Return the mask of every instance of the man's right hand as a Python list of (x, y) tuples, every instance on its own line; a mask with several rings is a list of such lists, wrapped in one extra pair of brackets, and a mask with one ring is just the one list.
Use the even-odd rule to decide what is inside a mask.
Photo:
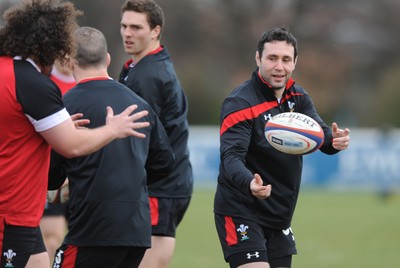
[(265, 186), (263, 185), (263, 181), (260, 175), (256, 173), (250, 183), (250, 188), (252, 195), (261, 200), (268, 198), (271, 194), (272, 187), (270, 184)]
[(107, 109), (106, 125), (110, 130), (114, 132), (115, 138), (124, 138), (129, 136), (133, 136), (139, 138), (145, 138), (146, 135), (135, 130), (143, 128), (150, 126), (150, 122), (135, 122), (143, 117), (148, 115), (148, 111), (144, 110), (136, 113), (132, 113), (137, 109), (138, 105), (132, 105), (128, 107), (123, 111), (119, 114), (115, 115), (112, 108), (108, 106)]

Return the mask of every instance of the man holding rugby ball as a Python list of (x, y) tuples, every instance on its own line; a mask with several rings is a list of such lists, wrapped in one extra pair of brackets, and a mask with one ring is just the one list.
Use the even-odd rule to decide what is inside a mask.
[(215, 222), (225, 259), (232, 267), (260, 268), (279, 267), (291, 267), (292, 255), (297, 253), (291, 223), (300, 188), (302, 169), (302, 155), (289, 154), (278, 151), (269, 144), (264, 134), (265, 124), (275, 115), (286, 112), (295, 112), (304, 114), (312, 118), (320, 124), (324, 132), (325, 139), (320, 149), (324, 153), (332, 155), (347, 148), (350, 142), (349, 129), (340, 129), (335, 122), (330, 129), (319, 116), (314, 106), (311, 98), (303, 88), (295, 84), (291, 76), (297, 62), (298, 55), (297, 40), (285, 27), (268, 30), (261, 36), (255, 57), (258, 68), (253, 72), (251, 79), (236, 87), (223, 103), (221, 113), (220, 146), (221, 161), (214, 206)]

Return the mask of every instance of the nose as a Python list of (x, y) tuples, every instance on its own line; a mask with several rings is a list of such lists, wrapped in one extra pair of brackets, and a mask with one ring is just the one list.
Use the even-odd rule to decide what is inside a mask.
[(285, 68), (283, 67), (284, 65), (282, 60), (277, 60), (276, 62), (275, 69), (282, 70)]
[(131, 32), (128, 27), (121, 27), (121, 34), (124, 36), (131, 36)]

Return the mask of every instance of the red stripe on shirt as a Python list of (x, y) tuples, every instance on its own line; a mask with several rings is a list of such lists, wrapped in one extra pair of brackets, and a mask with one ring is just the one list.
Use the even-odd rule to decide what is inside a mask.
[(134, 63), (133, 62), (133, 59), (129, 59), (125, 62), (124, 67), (125, 69), (129, 69), (130, 64)]
[[(159, 46), (158, 48), (152, 51), (145, 55), (148, 56), (146, 55), (151, 55), (156, 54), (163, 50), (163, 46)], [(130, 65), (133, 63), (133, 59), (131, 59), (133, 58), (129, 59), (125, 62), (124, 67), (124, 69), (129, 69)]]
[(238, 123), (248, 120), (253, 119), (257, 117), (261, 114), (277, 106), (279, 106), (278, 105), (277, 101), (273, 101), (269, 102), (265, 102), (261, 104), (248, 108), (235, 112), (229, 115), (223, 120), (220, 131), (220, 135), (221, 135), (227, 130)]
[(107, 76), (99, 76), (101, 77), (96, 77), (88, 78), (80, 80), (77, 84), (85, 83), (91, 81), (107, 80), (110, 80), (111, 78)]
[(151, 55), (156, 54), (163, 50), (163, 48), (164, 47), (160, 46), (158, 48), (148, 53), (147, 55)]
[[(226, 132), (229, 128), (241, 122), (252, 119), (256, 118), (261, 114), (279, 105), (277, 101), (275, 99), (274, 101), (266, 102), (241, 110), (240, 110), (229, 115), (224, 119), (221, 125), (220, 131), (220, 135), (221, 135)], [(288, 99), (294, 96), (302, 95), (304, 94), (290, 92), (282, 98), (281, 103), (284, 103)]]

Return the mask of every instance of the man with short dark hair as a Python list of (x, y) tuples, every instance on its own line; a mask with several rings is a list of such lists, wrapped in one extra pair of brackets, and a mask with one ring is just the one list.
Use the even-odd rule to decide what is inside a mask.
[(220, 140), (220, 152), (221, 160), (214, 206), (215, 222), (225, 259), (231, 267), (262, 268), (290, 268), (292, 261), (292, 255), (297, 252), (291, 224), (300, 188), (303, 159), (301, 155), (292, 155), (283, 153), (275, 149), (268, 143), (264, 133), (265, 124), (271, 117), (284, 112), (297, 112), (310, 116), (320, 124), (325, 134), (325, 140), (320, 149), (324, 154), (334, 154), (346, 149), (350, 143), (349, 129), (340, 129), (335, 122), (330, 129), (317, 113), (311, 98), (304, 89), (295, 83), (291, 76), (295, 68), (298, 57), (297, 40), (285, 27), (266, 30), (259, 40), (255, 60), (258, 67), (253, 73), (251, 79), (236, 87), (223, 102), (221, 113)]
[(152, 248), (147, 251), (140, 267), (145, 268), (167, 268), (174, 254), (176, 231), (188, 208), (193, 190), (193, 177), (189, 154), (188, 144), (189, 128), (187, 119), (188, 103), (185, 93), (175, 72), (174, 67), (166, 47), (161, 45), (161, 36), (164, 25), (164, 14), (160, 6), (152, 0), (128, 0), (123, 5), (121, 9), (122, 16), (120, 29), (125, 51), (131, 57), (124, 65), (120, 75), (119, 81), (124, 84), (148, 102), (159, 117), (166, 131), (175, 154), (175, 163), (174, 170), (166, 179), (149, 186), (149, 192), (152, 215)]

